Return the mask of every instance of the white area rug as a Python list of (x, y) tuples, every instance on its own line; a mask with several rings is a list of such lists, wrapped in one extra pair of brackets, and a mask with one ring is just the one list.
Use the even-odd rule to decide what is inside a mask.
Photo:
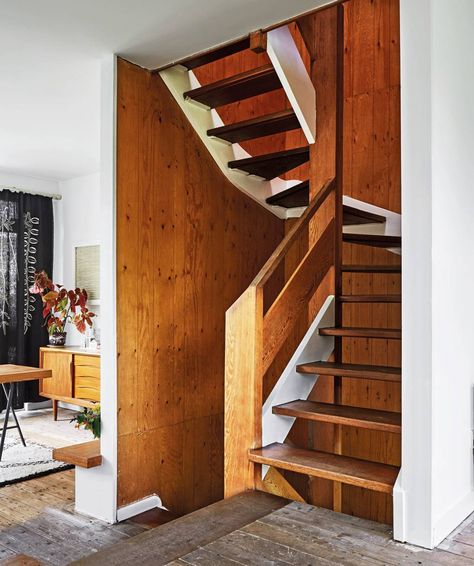
[(9, 484), (68, 468), (72, 466), (53, 460), (52, 455), (52, 448), (27, 439), (26, 440), (27, 447), (23, 447), (17, 432), (18, 431), (7, 431), (7, 435), (2, 458), (0, 462), (0, 487)]

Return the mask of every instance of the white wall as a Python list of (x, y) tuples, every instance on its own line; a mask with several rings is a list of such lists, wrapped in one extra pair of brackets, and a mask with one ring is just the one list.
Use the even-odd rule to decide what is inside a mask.
[(110, 56), (102, 61), (101, 70), (101, 161), (100, 184), (100, 234), (101, 238), (100, 279), (101, 289), (108, 291), (101, 294), (101, 311), (103, 322), (101, 333), (101, 453), (104, 461), (100, 467), (76, 471), (76, 511), (113, 523), (117, 520), (117, 373), (116, 364), (117, 356), (116, 333), (116, 256), (115, 252), (116, 232), (115, 171), (116, 141), (116, 56)]
[[(70, 179), (59, 183), (59, 189), (63, 198), (61, 202), (64, 226), (62, 237), (62, 258), (63, 262), (62, 275), (60, 282), (68, 288), (75, 288), (75, 261), (74, 254), (76, 246), (100, 244), (101, 238), (100, 184), (100, 174), (98, 172), (93, 174)], [(67, 343), (71, 345), (83, 345), (84, 337), (75, 329), (73, 325), (69, 325), (68, 330)], [(96, 305), (89, 305), (90, 310), (100, 315), (100, 307)], [(94, 322), (94, 326), (100, 326), (100, 321), (98, 317)]]
[[(34, 193), (59, 194), (59, 181), (42, 179), (10, 173), (0, 169), (0, 191), (4, 186), (13, 187)], [(60, 200), (53, 200), (54, 230), (53, 274), (53, 278), (57, 279), (62, 277), (62, 226), (63, 222), (62, 213), (62, 205)]]
[(471, 351), (474, 338), (471, 321), (474, 309), (470, 296), (474, 259), (471, 249), (474, 241), (474, 223), (470, 215), (474, 209), (474, 109), (474, 57), (470, 42), (470, 27), (474, 19), (474, 1), (466, 0), (401, 0), (402, 111), (403, 321), (403, 410), (402, 471), (399, 488), (395, 494), (395, 538), (426, 547), (434, 547), (474, 509), (473, 428), (474, 364)]

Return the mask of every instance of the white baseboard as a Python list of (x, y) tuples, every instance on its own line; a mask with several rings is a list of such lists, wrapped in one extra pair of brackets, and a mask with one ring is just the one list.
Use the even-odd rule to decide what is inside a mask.
[(406, 521), (405, 498), (405, 492), (401, 485), (402, 469), (399, 473), (393, 489), (393, 539), (400, 542), (406, 542)]
[(50, 408), (52, 407), (52, 403), (51, 399), (46, 401), (38, 402), (28, 402), (24, 403), (24, 409), (26, 412), (31, 411), (45, 409)]
[(438, 520), (436, 522), (433, 528), (432, 539), (433, 537), (433, 547), (437, 546), (454, 530), (474, 511), (474, 492), (472, 491), (467, 494), (453, 506)]
[(131, 504), (121, 507), (117, 511), (117, 521), (120, 522), (152, 509), (156, 508), (160, 508), (165, 509), (162, 505), (161, 499), (157, 495), (153, 495), (140, 500), (135, 502)]

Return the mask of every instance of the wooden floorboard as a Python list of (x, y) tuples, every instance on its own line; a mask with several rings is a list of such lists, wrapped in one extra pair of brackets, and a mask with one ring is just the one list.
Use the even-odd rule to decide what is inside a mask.
[(0, 564), (9, 565), (49, 564), (61, 566), (134, 536), (147, 530), (147, 525), (141, 525), (128, 521), (115, 526), (74, 513), (74, 470), (69, 470), (0, 488)]
[(103, 566), (120, 565), (127, 563), (133, 563), (143, 565), (148, 564), (158, 566), (166, 564), (201, 547), (209, 544), (219, 538), (230, 533), (283, 506), (288, 501), (271, 495), (259, 492), (246, 492), (226, 500), (218, 502), (158, 528), (141, 534), (136, 537), (126, 540), (112, 548), (92, 555), (75, 563), (82, 565), (86, 564)]
[(259, 492), (248, 492), (155, 528), (151, 528), (170, 517), (161, 513), (141, 516), (135, 520), (112, 525), (77, 514), (73, 510), (74, 472), (70, 470), (0, 488), (0, 566), (23, 566), (80, 564), (121, 565), (223, 566), (241, 564), (252, 566), (285, 565), (327, 565), (342, 564), (346, 566), (417, 565), (474, 566), (474, 515), (468, 518), (433, 552), (394, 542), (390, 526), (297, 502), (292, 502)]

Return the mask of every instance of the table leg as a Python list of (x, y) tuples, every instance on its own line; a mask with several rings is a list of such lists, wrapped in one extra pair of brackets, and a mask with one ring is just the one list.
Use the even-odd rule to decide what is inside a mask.
[[(12, 405), (11, 409), (19, 434), (22, 443), (24, 447), (26, 447), (26, 443), (15, 411), (13, 405)], [(17, 383), (13, 383), (9, 386), (15, 388), (18, 386)]]
[(8, 394), (4, 385), (3, 387), (7, 400), (6, 410), (5, 415), (1, 438), (0, 443), (0, 462), (2, 457), (3, 453), (4, 446), (7, 428), (8, 428), (8, 423), (10, 410), (12, 406), (13, 400), (14, 389), (11, 383)]

